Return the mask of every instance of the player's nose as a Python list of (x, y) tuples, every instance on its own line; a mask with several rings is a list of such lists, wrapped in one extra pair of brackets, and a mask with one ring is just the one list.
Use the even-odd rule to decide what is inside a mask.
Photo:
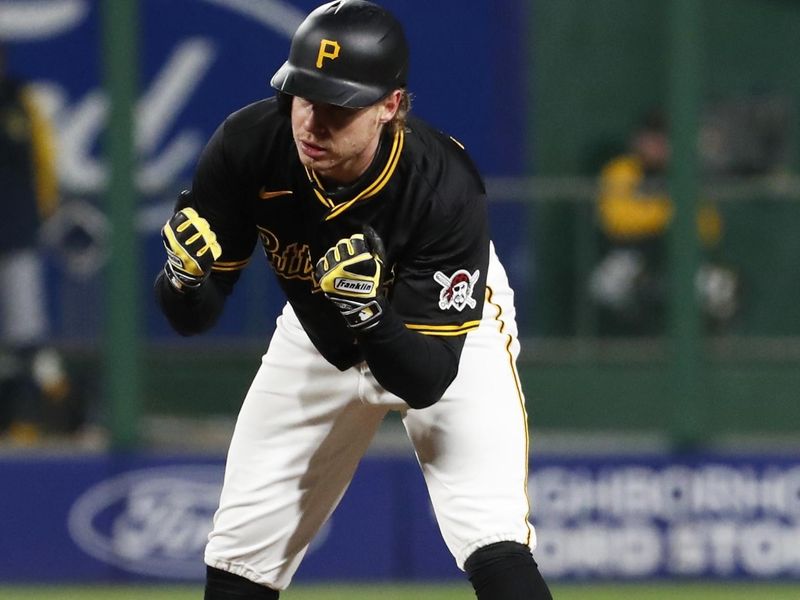
[(327, 126), (324, 112), (318, 105), (310, 104), (306, 113), (303, 125), (306, 129), (308, 131), (318, 136), (323, 135), (327, 130)]

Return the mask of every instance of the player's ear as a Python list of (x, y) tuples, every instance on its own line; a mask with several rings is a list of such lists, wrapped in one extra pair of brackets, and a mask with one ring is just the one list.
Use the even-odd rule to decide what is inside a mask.
[(380, 101), (382, 110), (379, 119), (381, 123), (385, 124), (391, 121), (394, 117), (399, 109), (403, 93), (401, 89), (395, 89), (382, 100)]

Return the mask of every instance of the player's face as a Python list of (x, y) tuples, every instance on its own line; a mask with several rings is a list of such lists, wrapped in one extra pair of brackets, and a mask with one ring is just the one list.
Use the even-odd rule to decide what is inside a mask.
[(348, 183), (358, 178), (369, 166), (375, 155), (383, 126), (392, 119), (399, 105), (402, 92), (396, 91), (374, 105), (364, 108), (354, 109), (314, 102), (298, 97), (293, 98), (291, 113), (293, 135), (301, 163), (321, 176), (342, 183)]

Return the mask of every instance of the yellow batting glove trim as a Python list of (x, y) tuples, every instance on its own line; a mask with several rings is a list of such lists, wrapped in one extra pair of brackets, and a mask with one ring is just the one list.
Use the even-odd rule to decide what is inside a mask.
[[(363, 234), (355, 234), (351, 237), (340, 239), (335, 246), (331, 247), (318, 264), (318, 272), (322, 273), (319, 279), (319, 285), (323, 292), (351, 298), (370, 299), (377, 295), (382, 275), (382, 262), (366, 249), (366, 244)], [(348, 270), (352, 265), (373, 263), (374, 272), (369, 275)]]
[(204, 244), (196, 253), (196, 256), (203, 256), (206, 252), (210, 250), (215, 261), (221, 256), (221, 247), (217, 241), (216, 235), (211, 229), (207, 220), (199, 215), (192, 207), (183, 208), (181, 212), (188, 219), (177, 228), (181, 233), (193, 225), (198, 233), (191, 236), (185, 243), (190, 246), (202, 237)]
[(171, 226), (167, 223), (163, 229), (163, 232), (167, 242), (170, 262), (177, 267), (192, 275), (198, 276), (202, 276), (203, 272), (197, 260), (187, 252), (183, 245), (178, 240)]
[(223, 255), (221, 247), (207, 220), (199, 216), (195, 209), (187, 207), (172, 216), (162, 229), (162, 236), (167, 254), (172, 276), (171, 280), (176, 287), (180, 288), (187, 285), (191, 286), (193, 281), (198, 285), (210, 273), (214, 262)]

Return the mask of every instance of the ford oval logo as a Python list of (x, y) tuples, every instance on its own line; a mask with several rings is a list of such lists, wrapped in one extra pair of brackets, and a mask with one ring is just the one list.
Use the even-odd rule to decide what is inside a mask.
[(68, 526), (71, 537), (83, 551), (97, 559), (134, 573), (165, 578), (196, 579), (204, 574), (203, 553), (213, 516), (219, 500), (223, 475), (223, 465), (188, 465), (153, 468), (130, 472), (104, 481), (90, 488), (77, 499), (69, 513)]

